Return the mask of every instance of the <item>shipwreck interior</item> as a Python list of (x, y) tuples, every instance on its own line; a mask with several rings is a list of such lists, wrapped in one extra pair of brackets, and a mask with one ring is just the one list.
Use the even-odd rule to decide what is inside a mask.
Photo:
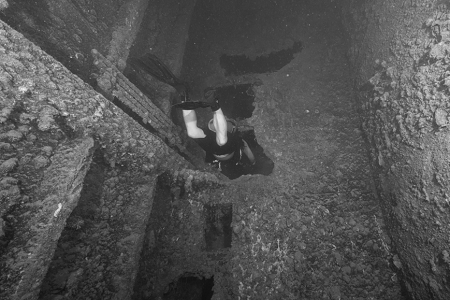
[[(450, 299), (450, 114), (450, 2), (445, 0), (15, 0), (0, 0), (0, 299), (23, 300), (100, 299), (131, 300), (324, 299), (337, 300)], [(230, 167), (210, 159), (197, 142), (188, 136), (179, 104), (205, 102), (205, 92), (213, 89), (234, 133), (247, 143), (257, 160), (254, 165), (246, 156)], [(198, 126), (206, 130), (214, 112), (204, 103), (195, 108)]]

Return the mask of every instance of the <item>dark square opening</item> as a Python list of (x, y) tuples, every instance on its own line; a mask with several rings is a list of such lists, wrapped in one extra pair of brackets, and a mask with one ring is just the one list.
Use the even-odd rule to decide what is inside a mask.
[(204, 209), (206, 225), (205, 227), (205, 231), (206, 251), (212, 251), (231, 247), (232, 235), (231, 223), (232, 221), (232, 204), (214, 204), (212, 205), (206, 205)]

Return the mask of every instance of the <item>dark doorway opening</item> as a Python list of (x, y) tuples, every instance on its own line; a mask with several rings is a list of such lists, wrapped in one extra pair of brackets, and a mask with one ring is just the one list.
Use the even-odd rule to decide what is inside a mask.
[[(249, 126), (238, 126), (238, 135), (247, 142), (256, 159), (256, 164), (252, 166), (245, 155), (242, 155), (242, 159), (240, 164), (229, 166), (225, 164), (220, 167), (223, 174), (231, 179), (235, 179), (243, 175), (252, 174), (270, 175), (274, 167), (273, 161), (264, 154), (264, 150), (258, 143), (253, 128)], [(255, 95), (253, 89), (253, 84), (242, 84), (236, 85), (219, 87), (216, 89), (219, 99), (221, 107), (226, 117), (239, 121), (249, 118), (252, 116), (254, 108), (254, 103)]]
[(205, 205), (204, 209), (205, 215), (206, 226), (205, 230), (205, 234), (206, 250), (211, 251), (218, 250), (231, 247), (232, 235), (231, 223), (232, 221), (232, 204), (216, 204), (214, 205)]
[(207, 159), (206, 162), (213, 163), (216, 167), (220, 168), (222, 174), (226, 176), (230, 179), (235, 179), (241, 176), (246, 175), (254, 175), (259, 174), (267, 176), (271, 174), (273, 170), (274, 166), (274, 162), (264, 153), (264, 149), (258, 144), (253, 128), (249, 126), (239, 126), (237, 134), (244, 140), (246, 141), (249, 147), (253, 153), (255, 157), (256, 161), (253, 166), (250, 161), (246, 155), (240, 152), (241, 158), (239, 163), (224, 163), (212, 162)]
[(251, 117), (254, 109), (254, 101), (255, 95), (252, 88), (253, 84), (241, 84), (237, 85), (218, 87), (216, 91), (219, 98), (220, 104), (225, 116), (238, 120), (249, 118)]
[(223, 54), (220, 58), (220, 65), (225, 71), (225, 75), (241, 75), (255, 73), (265, 73), (274, 72), (279, 70), (290, 62), (294, 58), (294, 54), (301, 52), (303, 48), (302, 43), (299, 41), (294, 43), (292, 47), (265, 55), (252, 58), (245, 55), (229, 55)]
[(264, 150), (258, 143), (253, 129), (250, 130), (242, 131), (241, 134), (243, 138), (248, 144), (256, 158), (256, 163), (250, 170), (249, 174), (259, 174), (267, 176), (271, 174), (273, 170), (274, 166), (274, 162), (264, 153)]
[(203, 277), (200, 278), (196, 276), (183, 276), (169, 286), (169, 291), (164, 294), (162, 298), (164, 300), (208, 300), (212, 299), (214, 282), (214, 277), (209, 278), (207, 279)]
[[(241, 149), (236, 150), (232, 160), (224, 161), (220, 162), (213, 157), (212, 153), (207, 154), (205, 158), (206, 163), (212, 164), (216, 167), (226, 176), (230, 179), (235, 179), (243, 175), (255, 174), (270, 175), (273, 169), (274, 165), (273, 161), (264, 154), (264, 150), (257, 142), (253, 128), (247, 125), (239, 125), (245, 122), (239, 122), (252, 116), (254, 109), (255, 94), (253, 90), (253, 86), (258, 84), (244, 84), (218, 87), (214, 88), (222, 110), (227, 118), (237, 121), (238, 122), (231, 122), (236, 124), (234, 133), (247, 142), (256, 159), (256, 164), (253, 165)], [(204, 124), (213, 118), (208, 108), (209, 120), (202, 116)], [(182, 117), (173, 113), (172, 120), (178, 120)], [(189, 146), (193, 153), (199, 150), (198, 145), (195, 149), (193, 145)], [(202, 141), (196, 140), (200, 146)], [(204, 113), (199, 108), (199, 114)]]

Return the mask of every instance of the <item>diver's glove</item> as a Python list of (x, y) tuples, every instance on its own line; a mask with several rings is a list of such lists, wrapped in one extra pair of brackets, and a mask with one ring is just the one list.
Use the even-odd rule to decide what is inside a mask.
[(204, 97), (205, 101), (209, 104), (212, 111), (214, 112), (221, 108), (219, 103), (219, 99), (217, 95), (216, 90), (213, 88), (206, 88), (204, 92)]

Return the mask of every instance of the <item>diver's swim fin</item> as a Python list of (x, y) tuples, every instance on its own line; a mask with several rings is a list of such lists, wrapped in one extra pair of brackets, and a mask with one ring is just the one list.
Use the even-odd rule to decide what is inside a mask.
[(129, 62), (132, 67), (137, 71), (142, 71), (154, 77), (160, 81), (170, 85), (175, 88), (180, 95), (186, 100), (184, 101), (189, 101), (190, 88), (188, 83), (176, 77), (170, 70), (158, 57), (151, 53), (148, 53), (138, 58), (130, 58)]
[(130, 63), (133, 67), (141, 70), (151, 75), (157, 79), (172, 86), (176, 86), (177, 85), (185, 83), (177, 78), (170, 70), (158, 57), (151, 53), (148, 53), (138, 58), (131, 58)]
[(151, 53), (148, 53), (138, 58), (130, 58), (129, 62), (134, 69), (141, 70), (149, 74), (159, 80), (163, 82), (172, 86), (178, 90), (183, 89), (188, 89), (188, 83), (176, 77), (170, 70), (158, 57)]

